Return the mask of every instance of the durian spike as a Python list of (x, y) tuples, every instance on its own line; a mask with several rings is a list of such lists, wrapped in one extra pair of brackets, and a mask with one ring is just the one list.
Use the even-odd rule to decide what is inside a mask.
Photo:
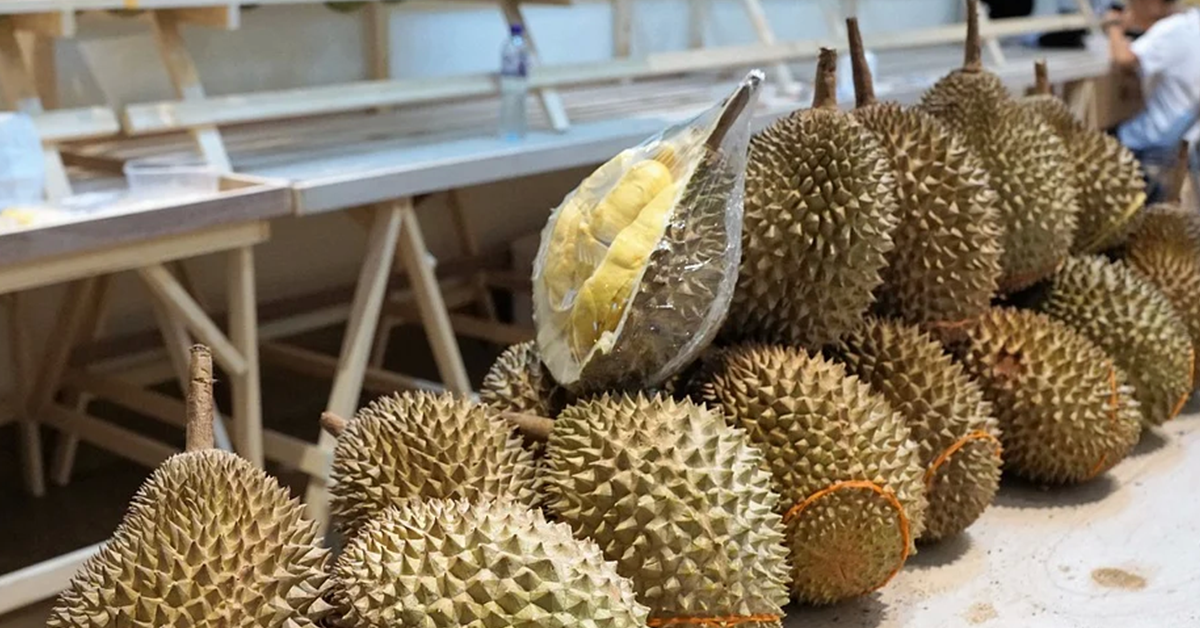
[(527, 439), (540, 442), (547, 442), (553, 429), (554, 420), (533, 415), (508, 412), (501, 414), (502, 418), (524, 435)]
[(211, 351), (207, 346), (198, 344), (192, 346), (190, 352), (189, 383), (186, 395), (186, 451), (191, 452), (214, 448), (213, 414), (213, 371)]
[(817, 109), (821, 108), (836, 109), (838, 105), (836, 95), (837, 73), (837, 54), (834, 49), (821, 47), (819, 54), (814, 89), (812, 108)]
[(1052, 95), (1053, 91), (1052, 86), (1049, 79), (1047, 62), (1044, 58), (1035, 62), (1035, 93), (1039, 95)]
[(967, 0), (967, 34), (965, 42), (965, 47), (963, 71), (970, 72), (979, 72), (983, 70), (982, 59), (978, 0)]
[(320, 420), (320, 424), (325, 431), (336, 438), (344, 432), (348, 425), (348, 421), (344, 418), (332, 412), (327, 411), (322, 413)]
[(846, 23), (856, 99), (856, 108), (863, 108), (876, 103), (876, 99), (873, 84), (873, 78), (866, 60), (863, 42), (856, 17), (847, 18)]
[(1188, 170), (1188, 166), (1189, 144), (1185, 139), (1179, 144), (1176, 162), (1171, 172), (1170, 177), (1167, 182), (1166, 195), (1165, 202), (1177, 204), (1181, 202), (1183, 186), (1187, 178)]

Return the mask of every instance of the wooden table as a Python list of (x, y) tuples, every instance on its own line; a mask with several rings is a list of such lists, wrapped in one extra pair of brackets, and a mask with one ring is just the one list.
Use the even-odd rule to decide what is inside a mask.
[[(120, 404), (128, 394), (152, 394), (88, 372), (85, 365), (71, 364), (72, 348), (95, 331), (104, 309), (110, 276), (125, 271), (136, 272), (146, 287), (177, 376), (186, 381), (187, 348), (195, 341), (208, 344), (230, 381), (234, 401), (228, 440), (239, 454), (261, 467), (263, 456), (253, 247), (269, 238), (269, 220), (290, 213), (291, 201), (287, 188), (252, 176), (224, 176), (219, 193), (143, 204), (138, 212), (105, 215), (0, 235), (0, 296), (62, 283), (69, 285), (40, 360), (36, 364), (29, 352), (27, 330), (32, 321), (19, 319), (10, 328), (20, 364), (13, 418), (34, 429), (25, 429), (26, 470), (41, 472), (40, 446), (36, 439), (38, 422), (48, 425), (62, 433), (55, 463), (55, 477), (68, 465), (79, 438), (153, 468), (176, 452), (177, 448), (91, 416), (81, 401), (81, 390), (108, 397)], [(217, 326), (168, 266), (175, 262), (217, 252), (227, 255), (229, 334)], [(97, 547), (92, 547), (0, 577), (0, 614), (55, 593)], [(176, 401), (178, 412), (168, 413), (181, 428), (184, 422), (183, 403)]]

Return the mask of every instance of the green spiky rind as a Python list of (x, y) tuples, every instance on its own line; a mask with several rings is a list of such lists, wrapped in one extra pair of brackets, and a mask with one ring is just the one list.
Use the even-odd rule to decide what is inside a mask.
[(1142, 214), (1142, 219), (1130, 242), (1131, 247), (1153, 243), (1163, 243), (1184, 248), (1190, 248), (1194, 254), (1200, 255), (1200, 213), (1173, 203), (1160, 203), (1147, 208)]
[(343, 627), (419, 626), (429, 628), (631, 628), (644, 626), (648, 610), (636, 601), (629, 581), (617, 574), (613, 564), (605, 561), (594, 542), (575, 539), (566, 525), (546, 522), (542, 513), (508, 501), (439, 499), (424, 501), (415, 500), (381, 512), (347, 546), (333, 567), (333, 597)]
[(1053, 484), (1073, 483), (1088, 480), (1111, 468), (1127, 455), (1140, 436), (1140, 413), (1125, 375), (1099, 347), (1066, 325), (1038, 312), (997, 307), (981, 318), (978, 324), (968, 330), (968, 341), (959, 347), (959, 357), (969, 375), (981, 385), (1000, 423), (1006, 468), (1032, 481)]
[(815, 347), (828, 345), (854, 326), (874, 301), (873, 293), (882, 281), (881, 274), (893, 245), (890, 235), (897, 223), (895, 184), (886, 156), (870, 133), (846, 113), (812, 108), (778, 120), (751, 141), (747, 175), (742, 258), (738, 284), (722, 336), (727, 340), (749, 339)]
[(1107, 353), (1129, 377), (1144, 420), (1148, 425), (1160, 425), (1173, 417), (1180, 402), (1192, 389), (1191, 354), (1192, 341), (1187, 328), (1165, 296), (1151, 283), (1121, 263), (1096, 256), (1071, 257), (1052, 281), (1047, 299), (1039, 306), (1041, 310), (1085, 336)]
[(1003, 273), (998, 286), (1003, 293), (1019, 291), (1052, 274), (1069, 254), (1078, 220), (1077, 194), (1071, 174), (1070, 159), (1065, 145), (1036, 113), (1020, 106), (1009, 97), (999, 78), (990, 73), (958, 70), (942, 79), (923, 96), (921, 107), (948, 125), (953, 132), (958, 133), (981, 161), (988, 173), (990, 186), (998, 195), (998, 212), (1004, 229), (1002, 265)]
[(920, 110), (891, 103), (879, 103), (856, 109), (852, 115), (877, 138), (892, 164), (895, 177), (900, 221), (893, 235), (894, 243), (878, 294), (880, 311), (915, 324), (953, 322), (973, 319), (988, 308), (1000, 275), (1001, 236), (995, 193), (990, 189), (983, 166), (957, 137), (948, 132), (938, 120)]
[(377, 399), (359, 411), (339, 438), (335, 449), (331, 474), (330, 504), (332, 516), (347, 538), (383, 508), (411, 498), (475, 498), (481, 496), (510, 496), (528, 505), (536, 502), (534, 454), (522, 448), (521, 441), (489, 407), (447, 394), (405, 392)]
[(1072, 178), (1078, 193), (1078, 224), (1074, 239), (1073, 253), (1094, 253), (1117, 246), (1126, 240), (1136, 226), (1138, 214), (1145, 199), (1145, 183), (1140, 166), (1132, 152), (1112, 136), (1087, 127), (1078, 120), (1063, 101), (1049, 94), (1022, 98), (1021, 104), (1039, 115), (1064, 142), (1072, 165)]
[(479, 393), (481, 401), (500, 411), (525, 413), (553, 419), (566, 404), (566, 392), (553, 378), (540, 359), (535, 341), (528, 341), (507, 347), (490, 368), (483, 381)]
[(245, 460), (227, 452), (212, 450), (178, 454), (164, 462), (138, 491), (123, 522), (95, 556), (88, 560), (58, 599), (47, 623), (50, 628), (127, 626), (133, 628), (156, 628), (175, 625), (247, 627), (302, 628), (318, 626), (330, 609), (322, 599), (327, 590), (326, 562), (329, 552), (321, 546), (315, 523), (303, 519), (304, 507), (274, 480)]
[[(770, 490), (771, 480), (762, 456), (742, 430), (727, 426), (721, 413), (687, 401), (677, 402), (665, 396), (639, 396), (606, 396), (569, 406), (560, 416), (549, 441), (545, 485), (549, 510), (571, 526), (577, 536), (597, 541), (607, 559), (616, 561), (618, 573), (632, 579), (639, 601), (651, 608), (651, 620), (715, 619), (723, 617), (780, 616), (787, 601), (789, 571), (777, 495)], [(781, 626), (777, 620), (739, 624), (764, 628)], [(671, 624), (701, 628), (703, 622)]]
[(934, 541), (958, 534), (976, 520), (992, 502), (999, 485), (1001, 461), (997, 453), (998, 441), (984, 438), (970, 440), (931, 471), (937, 460), (960, 440), (978, 433), (1000, 438), (999, 425), (979, 386), (973, 382), (937, 341), (916, 327), (878, 319), (869, 319), (864, 326), (846, 337), (836, 351), (850, 373), (855, 374), (885, 398), (905, 420), (919, 449), (921, 461), (932, 482), (925, 493), (929, 504), (925, 512), (925, 528), (920, 540)]
[[(721, 409), (729, 421), (745, 430), (766, 457), (785, 514), (814, 494), (840, 482), (866, 480), (895, 495), (908, 520), (909, 543), (923, 531), (925, 501), (919, 452), (902, 417), (858, 378), (846, 374), (843, 366), (799, 349), (759, 345), (733, 347), (708, 359), (698, 394), (709, 406)], [(801, 600), (816, 603), (828, 603), (863, 594), (889, 577), (905, 555), (900, 516), (887, 500), (867, 490), (838, 491), (817, 500), (786, 523), (793, 570), (792, 591)]]
[[(1158, 288), (1170, 302), (1174, 310), (1187, 328), (1191, 339), (1194, 359), (1200, 362), (1200, 351), (1195, 350), (1200, 346), (1200, 262), (1190, 245), (1177, 246), (1164, 242), (1141, 241), (1130, 248), (1125, 261), (1136, 272)], [(1193, 368), (1193, 387), (1200, 383), (1200, 370)]]

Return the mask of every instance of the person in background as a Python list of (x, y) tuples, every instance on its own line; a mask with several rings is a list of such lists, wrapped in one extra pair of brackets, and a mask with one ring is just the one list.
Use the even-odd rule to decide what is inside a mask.
[[(1103, 23), (1113, 64), (1119, 69), (1137, 74), (1142, 82), (1145, 106), (1143, 111), (1118, 126), (1116, 133), (1119, 140), (1135, 154), (1147, 169), (1150, 201), (1158, 200), (1159, 190), (1154, 173), (1173, 165), (1179, 142), (1184, 139), (1195, 140), (1200, 133), (1196, 123), (1200, 116), (1200, 9), (1180, 7), (1176, 0), (1129, 0), (1124, 10), (1110, 9)], [(1132, 42), (1126, 32), (1144, 32)]]

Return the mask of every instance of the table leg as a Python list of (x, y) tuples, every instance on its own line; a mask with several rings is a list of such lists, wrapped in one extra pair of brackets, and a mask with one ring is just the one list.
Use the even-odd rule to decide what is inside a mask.
[[(111, 276), (103, 276), (97, 279), (97, 285), (83, 322), (80, 337), (81, 341), (92, 341), (101, 331), (111, 289)], [(50, 472), (51, 478), (57, 485), (64, 486), (69, 483), (80, 437), (74, 433), (60, 433), (57, 439)], [(74, 406), (76, 411), (83, 412), (91, 400), (91, 395), (74, 391), (69, 391), (65, 400), (68, 405)]]
[(243, 247), (229, 252), (228, 289), (230, 339), (242, 356), (246, 364), (245, 371), (233, 379), (233, 419), (234, 437), (239, 453), (257, 466), (263, 467), (262, 413), (260, 371), (257, 338), (256, 290), (253, 251), (251, 247)]
[(20, 433), (23, 462), (23, 471), (28, 491), (35, 496), (42, 496), (45, 492), (45, 480), (43, 467), (40, 425), (29, 415), (22, 416), (26, 407), (29, 374), (32, 364), (28, 339), (25, 334), (23, 309), (20, 294), (11, 294), (6, 301), (8, 305), (8, 315), (7, 319), (15, 401), (13, 410), (18, 413), (18, 427)]
[[(350, 417), (356, 411), (375, 330), (380, 316), (400, 230), (404, 204), (393, 203), (376, 208), (368, 236), (367, 248), (357, 285), (340, 352), (337, 370), (326, 409), (344, 417)], [(323, 529), (328, 525), (328, 467), (323, 475), (311, 478), (306, 494), (309, 515)], [(332, 452), (336, 443), (333, 437), (322, 430), (317, 447), (320, 452)]]

